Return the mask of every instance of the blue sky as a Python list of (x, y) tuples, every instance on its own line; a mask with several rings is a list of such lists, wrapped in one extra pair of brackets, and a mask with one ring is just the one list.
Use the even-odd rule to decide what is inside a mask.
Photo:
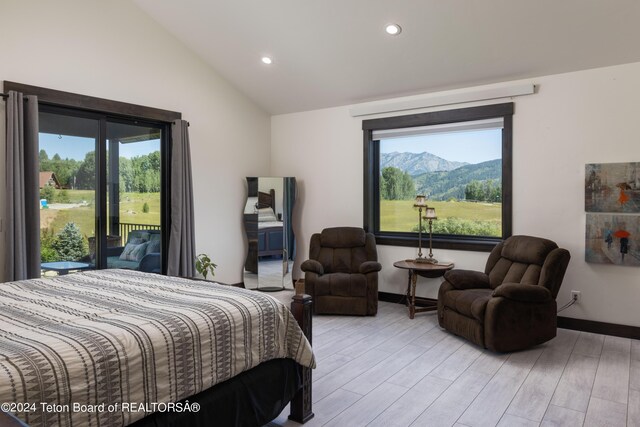
[[(87, 138), (64, 135), (60, 138), (60, 135), (40, 133), (39, 138), (40, 149), (45, 149), (50, 159), (57, 153), (63, 159), (67, 159), (84, 160), (86, 154), (91, 151), (95, 151), (95, 140), (91, 138)], [(120, 156), (127, 158), (144, 155), (160, 150), (160, 139), (124, 144), (120, 144)]]
[(380, 153), (401, 152), (421, 153), (425, 151), (447, 160), (463, 162), (474, 164), (502, 157), (502, 138), (501, 129), (487, 129), (483, 130), (459, 132), (439, 133), (426, 135), (384, 139), (380, 141)]

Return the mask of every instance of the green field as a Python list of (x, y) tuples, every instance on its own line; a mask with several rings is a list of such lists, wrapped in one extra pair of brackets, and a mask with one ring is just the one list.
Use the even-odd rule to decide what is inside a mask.
[[(56, 190), (54, 201), (50, 209), (40, 209), (41, 228), (50, 228), (55, 234), (69, 222), (75, 222), (85, 237), (95, 236), (95, 198), (93, 190)], [(120, 223), (126, 223), (160, 225), (160, 193), (120, 193)], [(56, 209), (56, 207), (64, 199), (64, 203), (79, 204), (84, 203), (80, 206)], [(149, 207), (149, 213), (142, 212), (145, 201)], [(61, 196), (60, 192), (65, 192), (67, 196)]]
[[(434, 233), (501, 236), (501, 213), (502, 205), (498, 203), (471, 202), (461, 201), (427, 201), (428, 205), (435, 208), (438, 219), (433, 223)], [(380, 200), (380, 227), (381, 231), (411, 232), (417, 229), (418, 221), (418, 209), (413, 207), (414, 200)], [(455, 225), (455, 230), (449, 229)]]
[[(125, 223), (134, 223), (141, 224), (160, 225), (160, 193), (121, 193), (120, 198), (120, 222)], [(143, 206), (146, 201), (149, 207), (149, 213), (143, 213)]]

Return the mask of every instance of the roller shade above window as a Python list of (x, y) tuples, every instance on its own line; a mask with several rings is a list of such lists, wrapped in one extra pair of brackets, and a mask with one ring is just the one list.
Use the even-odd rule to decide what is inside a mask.
[(462, 122), (443, 124), (404, 128), (392, 129), (374, 130), (372, 133), (372, 140), (378, 140), (431, 134), (444, 133), (449, 133), (467, 131), (493, 129), (502, 129), (504, 124), (503, 118), (494, 118), (490, 119)]

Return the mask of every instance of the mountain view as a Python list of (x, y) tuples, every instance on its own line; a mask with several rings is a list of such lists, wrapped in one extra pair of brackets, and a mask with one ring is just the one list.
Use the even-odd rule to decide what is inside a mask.
[(418, 153), (402, 152), (394, 152), (390, 153), (380, 153), (380, 169), (387, 167), (395, 167), (414, 176), (427, 172), (444, 171), (450, 171), (465, 165), (468, 163), (452, 161), (447, 160), (427, 152)]
[[(420, 153), (398, 152), (380, 153), (380, 167), (381, 171), (389, 167), (397, 169), (409, 175), (414, 184), (413, 194), (426, 194), (430, 200), (463, 200), (468, 199), (467, 195), (473, 194), (474, 189), (469, 187), (477, 186), (484, 187), (486, 193), (496, 193), (501, 187), (502, 170), (501, 165), (501, 158), (476, 164), (472, 164), (447, 160), (427, 152)], [(473, 200), (496, 199), (497, 195), (492, 197), (490, 194), (486, 197), (475, 196)], [(406, 197), (412, 191), (407, 191)]]
[(465, 191), (470, 183), (474, 181), (480, 182), (495, 181), (496, 185), (500, 183), (502, 174), (501, 159), (498, 159), (476, 164), (467, 164), (456, 169), (448, 171), (439, 171), (424, 173), (413, 177), (416, 185), (416, 192), (420, 194), (429, 194), (429, 198), (433, 200), (447, 200), (453, 198), (459, 200), (465, 199)]

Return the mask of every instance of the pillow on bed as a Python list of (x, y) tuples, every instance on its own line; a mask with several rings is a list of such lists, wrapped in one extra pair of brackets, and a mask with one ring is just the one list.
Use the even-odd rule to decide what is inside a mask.
[(261, 222), (266, 222), (277, 221), (276, 215), (275, 214), (272, 208), (261, 208), (259, 209), (258, 210), (258, 221)]
[(146, 249), (149, 243), (150, 242), (145, 242), (139, 244), (127, 243), (121, 255), (120, 256), (120, 260), (131, 261), (140, 261), (146, 254)]

